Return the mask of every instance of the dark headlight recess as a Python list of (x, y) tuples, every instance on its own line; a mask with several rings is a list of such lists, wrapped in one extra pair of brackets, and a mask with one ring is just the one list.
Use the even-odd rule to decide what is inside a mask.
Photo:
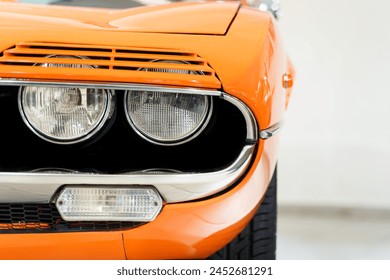
[(213, 104), (210, 96), (195, 94), (189, 94), (166, 92), (142, 91), (127, 91), (125, 94), (125, 110), (128, 121), (139, 135), (150, 142), (161, 145), (177, 145), (189, 141), (198, 135), (206, 126), (211, 117)]

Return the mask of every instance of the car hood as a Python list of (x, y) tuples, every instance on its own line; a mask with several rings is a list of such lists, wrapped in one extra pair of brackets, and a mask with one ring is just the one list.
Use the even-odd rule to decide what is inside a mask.
[(93, 8), (88, 8), (32, 5), (20, 4), (0, 3), (0, 9), (1, 27), (39, 29), (67, 28), (96, 30), (97, 29), (106, 29), (130, 32), (155, 33), (190, 34), (199, 34), (224, 35), (227, 31), (237, 13), (240, 6), (240, 2), (217, 2), (209, 3), (178, 3), (166, 5), (144, 7), (120, 10)]

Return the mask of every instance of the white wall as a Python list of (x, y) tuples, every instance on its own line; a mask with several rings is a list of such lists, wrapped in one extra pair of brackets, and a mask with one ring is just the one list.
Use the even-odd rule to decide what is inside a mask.
[(284, 15), (280, 21), (280, 28), (284, 37), (284, 43), (296, 67), (297, 78), (281, 139), (279, 167), (279, 198), (281, 204), (335, 206), (390, 209), (390, 1), (386, 0), (282, 0), (282, 6)]

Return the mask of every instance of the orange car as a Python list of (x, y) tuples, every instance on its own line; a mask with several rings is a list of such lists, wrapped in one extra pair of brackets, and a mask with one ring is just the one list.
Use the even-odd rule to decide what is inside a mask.
[[(0, 259), (274, 259), (275, 255), (277, 135), (289, 99), (294, 73), (293, 68), (282, 46), (273, 14), (237, 1), (179, 2), (142, 7), (138, 1), (121, 3), (140, 7), (124, 9), (79, 7), (68, 7), (63, 5), (88, 5), (88, 1), (58, 1), (63, 6), (14, 3), (0, 3), (0, 124), (2, 132), (0, 143), (2, 148), (0, 170)], [(113, 5), (117, 2), (107, 1), (90, 3)], [(263, 9), (268, 4), (261, 2), (256, 4)]]

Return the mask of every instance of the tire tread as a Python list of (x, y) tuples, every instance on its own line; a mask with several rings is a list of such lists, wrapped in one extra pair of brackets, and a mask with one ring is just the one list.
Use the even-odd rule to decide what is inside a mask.
[(275, 253), (276, 249), (276, 225), (277, 203), (276, 199), (277, 179), (277, 167), (276, 167), (264, 199), (253, 218), (250, 222), (239, 235), (223, 248), (208, 258), (211, 259), (218, 260), (225, 259), (245, 259), (270, 260), (275, 259), (276, 255)]

